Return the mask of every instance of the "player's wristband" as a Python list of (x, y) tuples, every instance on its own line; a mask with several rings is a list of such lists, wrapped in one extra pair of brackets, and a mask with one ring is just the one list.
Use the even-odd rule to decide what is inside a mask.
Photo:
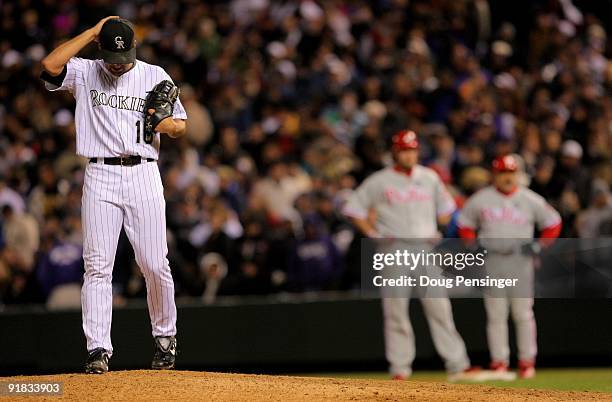
[(50, 75), (48, 72), (43, 70), (40, 76), (42, 80), (47, 82), (60, 88), (67, 74), (67, 68), (68, 67), (64, 66), (62, 71), (59, 75), (55, 76)]
[(530, 242), (522, 245), (521, 248), (521, 253), (524, 255), (533, 256), (538, 255), (542, 252), (542, 247), (540, 243), (533, 241), (535, 242)]

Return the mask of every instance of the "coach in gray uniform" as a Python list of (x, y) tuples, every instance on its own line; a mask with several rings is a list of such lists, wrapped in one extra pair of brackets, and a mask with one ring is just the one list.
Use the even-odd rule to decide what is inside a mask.
[[(479, 242), (487, 249), (486, 270), (492, 276), (498, 278), (518, 279), (518, 286), (501, 289), (491, 289), (484, 299), (487, 316), (487, 336), (491, 357), (491, 369), (502, 372), (508, 371), (510, 349), (508, 338), (508, 315), (511, 310), (515, 326), (519, 358), (519, 378), (532, 378), (535, 374), (534, 364), (537, 350), (536, 337), (536, 325), (533, 312), (533, 283), (534, 277), (533, 254), (533, 246), (546, 245), (559, 235), (561, 228), (561, 220), (559, 214), (539, 195), (529, 189), (519, 186), (516, 174), (519, 165), (511, 154), (493, 160), (494, 184), (475, 193), (466, 203), (458, 219), (460, 237), (469, 239), (480, 238)], [(540, 242), (532, 243), (535, 227), (540, 231)]]
[[(424, 239), (437, 237), (438, 223), (447, 224), (455, 207), (455, 203), (436, 173), (432, 170), (418, 164), (418, 137), (413, 131), (403, 130), (394, 135), (392, 148), (395, 162), (395, 166), (387, 168), (373, 174), (365, 180), (349, 198), (343, 212), (351, 218), (358, 229), (368, 238)], [(464, 343), (454, 324), (451, 305), (446, 296), (431, 298), (422, 298), (421, 301), (433, 339), (434, 346), (443, 359), (451, 381), (469, 380), (473, 374)], [(409, 294), (404, 297), (383, 298), (384, 330), (386, 357), (390, 365), (390, 372), (394, 379), (404, 379), (409, 377), (412, 371), (411, 366), (415, 356), (415, 343), (413, 330), (408, 316)], [(368, 218), (371, 209), (375, 212), (377, 218), (374, 224)]]

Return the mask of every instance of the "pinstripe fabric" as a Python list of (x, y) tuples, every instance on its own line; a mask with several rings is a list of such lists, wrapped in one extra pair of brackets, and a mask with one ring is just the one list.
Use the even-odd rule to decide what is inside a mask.
[(136, 260), (142, 271), (146, 282), (147, 290), (147, 300), (152, 326), (152, 336), (171, 336), (176, 334), (176, 309), (174, 301), (174, 285), (167, 256), (165, 205), (162, 182), (158, 168), (155, 163), (144, 163), (132, 168), (123, 168), (130, 171), (128, 176), (123, 183), (125, 194), (125, 220), (124, 225), (126, 233), (134, 248)]
[[(76, 100), (75, 120), (77, 135), (77, 154), (86, 157), (116, 157), (126, 155), (138, 155), (148, 158), (158, 159), (160, 143), (160, 134), (156, 132), (152, 144), (143, 143), (144, 116), (143, 112), (146, 95), (156, 84), (164, 80), (172, 80), (161, 67), (137, 60), (133, 68), (119, 77), (114, 76), (105, 68), (103, 60), (91, 60), (74, 57), (67, 62), (67, 73), (61, 86), (57, 88), (46, 82), (46, 88), (52, 91), (66, 90), (72, 93)], [(175, 104), (173, 117), (179, 119), (187, 119), (186, 112), (179, 98)], [(138, 132), (138, 122), (140, 126), (140, 136)]]
[(88, 164), (85, 173), (85, 180), (82, 201), (82, 219), (84, 238), (84, 245), (83, 254), (85, 265), (84, 283), (82, 289), (82, 308), (83, 328), (87, 341), (88, 351), (102, 346), (112, 353), (112, 347), (110, 337), (110, 330), (112, 314), (112, 273), (118, 240), (123, 222), (123, 211), (119, 194), (122, 175), (122, 166), (104, 166), (97, 164)]
[(153, 336), (176, 336), (176, 309), (174, 299), (174, 285), (167, 257), (166, 223), (162, 181), (157, 164), (150, 162), (130, 167), (114, 166), (92, 163), (88, 164), (85, 174), (85, 182), (82, 203), (82, 218), (84, 233), (84, 255), (85, 267), (84, 284), (82, 289), (83, 325), (88, 351), (101, 346), (112, 353), (110, 334), (112, 311), (112, 270), (120, 231), (123, 226), (135, 252), (136, 260), (146, 281), (148, 306)]

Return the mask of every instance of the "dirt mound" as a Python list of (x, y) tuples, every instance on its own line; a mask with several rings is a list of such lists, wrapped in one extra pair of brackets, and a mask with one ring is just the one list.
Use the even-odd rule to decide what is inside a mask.
[(592, 392), (569, 392), (521, 389), (505, 389), (479, 385), (462, 385), (409, 381), (400, 382), (396, 381), (320, 378), (215, 373), (183, 371), (165, 371), (117, 371), (102, 375), (73, 374), (0, 378), (0, 382), (14, 381), (43, 382), (63, 381), (63, 397), (48, 396), (44, 399), (52, 401), (64, 400), (93, 401), (109, 400), (186, 401), (198, 400), (217, 401), (308, 401), (331, 400), (340, 401), (349, 400), (368, 401), (373, 400), (396, 401), (405, 400), (470, 401), (493, 400), (497, 401), (524, 400), (612, 400), (612, 395)]

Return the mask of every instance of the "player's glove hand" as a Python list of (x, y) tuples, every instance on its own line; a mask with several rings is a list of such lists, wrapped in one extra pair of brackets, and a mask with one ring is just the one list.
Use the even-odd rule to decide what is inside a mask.
[[(145, 118), (144, 137), (145, 143), (151, 143), (156, 128), (161, 121), (172, 116), (175, 103), (178, 98), (180, 91), (178, 87), (168, 80), (164, 80), (157, 84), (152, 90), (147, 93), (144, 110)], [(148, 112), (152, 109), (153, 113)]]
[(521, 246), (520, 250), (523, 255), (531, 256), (535, 256), (540, 254), (542, 250), (542, 249), (541, 245), (537, 242), (536, 241), (532, 242), (526, 243), (522, 245)]

